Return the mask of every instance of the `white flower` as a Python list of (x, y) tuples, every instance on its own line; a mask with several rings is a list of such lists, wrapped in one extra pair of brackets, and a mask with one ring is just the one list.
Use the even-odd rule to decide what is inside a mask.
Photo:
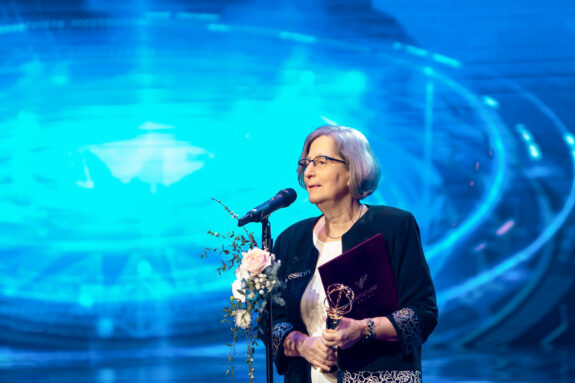
[(250, 277), (249, 272), (248, 272), (242, 268), (241, 264), (240, 266), (236, 268), (235, 273), (237, 279), (241, 281), (243, 279), (247, 279)]
[(245, 300), (245, 294), (240, 293), (238, 290), (242, 290), (243, 292), (241, 280), (240, 279), (236, 279), (232, 284), (232, 291), (234, 298), (242, 302), (246, 301)]
[(241, 309), (243, 310), (238, 310), (235, 314), (235, 325), (239, 327), (245, 329), (249, 328), (251, 324), (251, 314), (246, 310)]

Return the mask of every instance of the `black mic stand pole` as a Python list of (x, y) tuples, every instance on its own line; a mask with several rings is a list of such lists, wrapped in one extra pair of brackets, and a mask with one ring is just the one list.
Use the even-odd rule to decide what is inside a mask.
[[(269, 294), (266, 299), (265, 320), (267, 324), (265, 327), (264, 342), (266, 346), (266, 369), (267, 383), (273, 383), (273, 366), (272, 343), (272, 301), (271, 294)], [(273, 241), (271, 235), (271, 227), (267, 217), (261, 221), (262, 225), (262, 245), (263, 249), (269, 251), (271, 255), (273, 248)]]

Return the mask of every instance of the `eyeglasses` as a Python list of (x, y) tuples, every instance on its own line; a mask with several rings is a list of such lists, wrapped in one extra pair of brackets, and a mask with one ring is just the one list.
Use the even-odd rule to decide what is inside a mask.
[(313, 161), (315, 168), (322, 169), (320, 168), (325, 168), (329, 160), (346, 164), (346, 162), (342, 160), (334, 158), (327, 156), (322, 155), (318, 156), (313, 159), (302, 159), (298, 161), (298, 166), (304, 168), (302, 169), (306, 169)]

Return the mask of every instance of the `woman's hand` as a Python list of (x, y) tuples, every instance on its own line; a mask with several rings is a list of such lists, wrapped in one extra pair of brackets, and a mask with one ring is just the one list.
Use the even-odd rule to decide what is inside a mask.
[(287, 356), (293, 357), (297, 356), (302, 357), (313, 366), (326, 371), (330, 370), (330, 367), (336, 365), (336, 350), (325, 345), (321, 336), (311, 337), (299, 331), (293, 331), (288, 335), (284, 341), (284, 354)]
[[(349, 318), (343, 317), (339, 327), (335, 330), (324, 330), (322, 336), (324, 343), (330, 347), (338, 347), (345, 350), (351, 347), (359, 341), (369, 334), (368, 322), (367, 319), (357, 320)], [(375, 317), (370, 319), (374, 322), (374, 339), (392, 342), (397, 342), (399, 339), (396, 331), (393, 325), (387, 317)]]
[(322, 339), (323, 338), (318, 336), (316, 337), (308, 337), (299, 344), (298, 353), (309, 362), (312, 366), (328, 372), (332, 366), (336, 365), (336, 350), (326, 345)]
[(364, 337), (364, 329), (366, 328), (366, 324), (364, 320), (357, 320), (344, 317), (336, 330), (324, 330), (322, 334), (323, 342), (330, 347), (338, 347), (344, 350), (350, 348)]

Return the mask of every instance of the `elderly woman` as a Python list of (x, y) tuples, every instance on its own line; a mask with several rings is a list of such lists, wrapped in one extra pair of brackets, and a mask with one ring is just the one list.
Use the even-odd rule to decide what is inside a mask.
[[(285, 375), (284, 382), (420, 382), (422, 378), (421, 367), (421, 346), (437, 324), (437, 311), (434, 287), (422, 249), (417, 223), (411, 214), (400, 209), (384, 206), (369, 206), (360, 202), (377, 188), (380, 176), (379, 166), (365, 137), (355, 129), (339, 126), (322, 126), (310, 133), (304, 143), (299, 163), (298, 174), (299, 182), (308, 192), (310, 202), (318, 207), (323, 215), (301, 221), (291, 226), (278, 236), (273, 252), (281, 262), (280, 277), (287, 283), (282, 293), (286, 305), (273, 307), (272, 349), (278, 373)], [(391, 259), (398, 295), (399, 308), (391, 313), (381, 313), (381, 316), (359, 320), (344, 318), (337, 330), (326, 331), (324, 301), (325, 295), (317, 267), (378, 233), (384, 236)], [(336, 351), (365, 346), (376, 347), (377, 352), (365, 361), (359, 369), (350, 370), (345, 368), (345, 353)], [(328, 372), (336, 365), (340, 366), (336, 372)]]

